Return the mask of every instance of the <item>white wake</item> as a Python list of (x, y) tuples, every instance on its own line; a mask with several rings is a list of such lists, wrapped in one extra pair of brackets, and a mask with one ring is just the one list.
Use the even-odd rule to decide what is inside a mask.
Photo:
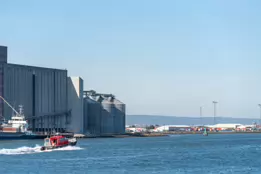
[(45, 152), (60, 151), (66, 151), (77, 150), (81, 150), (82, 148), (75, 146), (68, 146), (61, 148), (51, 150), (47, 150), (43, 151), (40, 150), (41, 146), (37, 145), (34, 147), (29, 147), (25, 146), (13, 149), (4, 149), (6, 148), (0, 149), (0, 155), (15, 155), (28, 154), (41, 153)]

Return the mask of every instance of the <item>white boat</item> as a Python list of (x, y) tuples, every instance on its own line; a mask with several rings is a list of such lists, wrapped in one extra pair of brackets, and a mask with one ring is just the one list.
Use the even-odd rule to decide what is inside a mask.
[(0, 126), (0, 140), (6, 139), (10, 140), (17, 139), (28, 139), (45, 138), (40, 135), (35, 134), (31, 131), (28, 130), (28, 126), (29, 126), (26, 120), (25, 121), (25, 116), (23, 113), (23, 107), (21, 104), (19, 107), (19, 112), (17, 112), (1, 95), (0, 98), (4, 100), (4, 101), (14, 112), (15, 113), (8, 122), (4, 121)]

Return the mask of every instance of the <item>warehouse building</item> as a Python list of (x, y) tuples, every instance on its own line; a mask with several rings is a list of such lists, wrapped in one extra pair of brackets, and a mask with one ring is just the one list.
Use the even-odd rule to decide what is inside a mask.
[[(125, 105), (117, 99), (112, 94), (98, 94), (94, 91), (84, 91), (83, 80), (79, 77), (67, 77), (67, 70), (37, 67), (31, 66), (12, 64), (8, 63), (7, 58), (7, 47), (0, 46), (0, 96), (3, 96), (10, 104), (18, 109), (18, 105), (23, 105), (24, 114), (33, 132), (49, 133), (55, 130), (57, 132), (71, 132), (84, 134), (86, 133), (98, 135), (117, 134), (125, 133)], [(13, 113), (12, 109), (1, 100), (0, 101), (0, 118), (10, 119)]]
[[(0, 46), (0, 95), (4, 97), (10, 104), (16, 108), (21, 104), (23, 107), (25, 116), (29, 123), (30, 127), (33, 131), (40, 132), (49, 132), (53, 129), (57, 131), (64, 131), (69, 123), (67, 120), (70, 115), (67, 104), (68, 97), (67, 94), (67, 71), (55, 69), (21, 65), (11, 64), (7, 62), (7, 47)], [(2, 118), (9, 119), (12, 115), (12, 109), (8, 106), (0, 99), (0, 115)]]

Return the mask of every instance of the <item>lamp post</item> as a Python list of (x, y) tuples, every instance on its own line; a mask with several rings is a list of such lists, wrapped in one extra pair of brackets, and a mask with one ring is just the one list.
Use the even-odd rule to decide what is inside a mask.
[(203, 126), (202, 121), (202, 111), (203, 107), (201, 105), (200, 110), (200, 122), (201, 126)]
[(214, 109), (214, 126), (216, 123), (216, 105), (218, 102), (217, 101), (213, 101)]
[(261, 104), (258, 104), (258, 105), (260, 109), (260, 114), (259, 125), (261, 125)]

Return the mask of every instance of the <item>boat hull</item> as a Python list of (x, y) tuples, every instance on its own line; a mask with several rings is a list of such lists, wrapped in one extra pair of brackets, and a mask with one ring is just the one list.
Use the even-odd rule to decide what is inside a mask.
[(77, 140), (76, 142), (71, 142), (70, 141), (69, 146), (75, 146), (77, 144)]
[(74, 146), (78, 143), (76, 142), (72, 142), (74, 143), (69, 143), (68, 145), (58, 146), (42, 146), (40, 150), (42, 151), (56, 149), (69, 146)]
[(0, 132), (0, 140), (21, 140), (36, 139), (43, 139), (47, 137), (46, 135), (39, 135), (31, 134), (33, 135), (28, 135), (24, 133), (14, 133)]

